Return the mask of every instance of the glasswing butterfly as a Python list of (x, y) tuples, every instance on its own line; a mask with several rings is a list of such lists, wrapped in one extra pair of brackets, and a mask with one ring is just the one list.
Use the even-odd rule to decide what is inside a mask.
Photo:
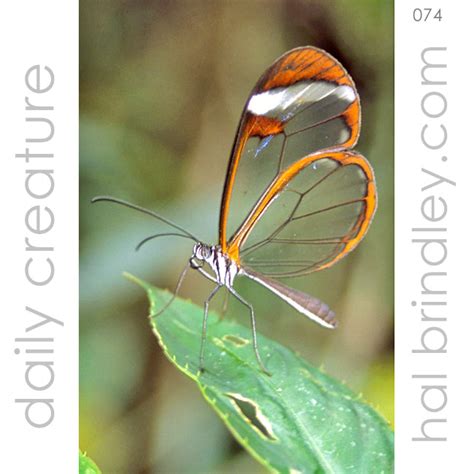
[[(151, 215), (176, 229), (180, 233), (159, 233), (146, 238), (137, 247), (156, 237), (172, 235), (188, 238), (196, 242), (187, 265), (180, 276), (173, 297), (158, 314), (171, 304), (188, 270), (194, 268), (216, 285), (205, 302), (199, 368), (204, 369), (204, 352), (209, 304), (220, 288), (224, 288), (249, 309), (251, 319), (254, 351), (260, 367), (267, 373), (258, 350), (254, 309), (233, 287), (234, 278), (243, 275), (262, 285), (305, 316), (327, 328), (336, 328), (335, 313), (319, 299), (281, 283), (277, 278), (303, 275), (330, 267), (353, 250), (365, 235), (375, 212), (377, 197), (373, 169), (364, 157), (352, 149), (357, 142), (360, 131), (360, 101), (354, 82), (340, 63), (325, 51), (314, 47), (299, 47), (286, 53), (275, 61), (262, 75), (251, 92), (244, 108), (230, 157), (221, 201), (218, 245), (204, 244), (188, 231), (154, 212), (119, 199), (105, 196), (94, 198), (93, 202), (112, 201)], [(204, 270), (206, 263), (212, 272)]]

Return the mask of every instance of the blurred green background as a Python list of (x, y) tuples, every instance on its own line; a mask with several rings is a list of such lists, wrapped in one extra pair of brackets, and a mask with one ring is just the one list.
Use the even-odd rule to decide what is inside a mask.
[[(259, 331), (290, 347), (364, 395), (389, 421), (393, 420), (393, 1), (371, 0), (255, 1), (81, 0), (80, 11), (81, 297), (80, 353), (80, 444), (106, 473), (207, 473), (264, 472), (237, 444), (191, 382), (165, 360), (148, 325), (146, 297), (143, 292), (120, 275), (124, 270), (171, 290), (192, 249), (192, 242), (165, 238), (147, 244), (137, 254), (133, 248), (144, 237), (166, 229), (155, 220), (112, 204), (89, 205), (93, 195), (110, 194), (161, 212), (210, 243), (216, 243), (220, 196), (228, 159), (241, 110), (254, 83), (266, 67), (285, 51), (300, 45), (322, 47), (339, 59), (355, 80), (362, 102), (362, 134), (356, 149), (368, 157), (376, 172), (380, 205), (369, 233), (357, 250), (332, 268), (290, 283), (326, 301), (337, 313), (341, 324), (336, 331), (326, 331), (295, 312), (265, 290), (249, 282), (237, 281), (237, 288), (255, 306)], [(200, 305), (213, 285), (196, 275), (188, 277), (181, 294)], [(247, 313), (231, 300), (227, 316), (248, 324)]]

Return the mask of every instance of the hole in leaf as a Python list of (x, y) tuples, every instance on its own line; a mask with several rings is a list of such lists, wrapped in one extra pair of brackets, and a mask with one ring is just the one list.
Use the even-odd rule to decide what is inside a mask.
[(223, 340), (227, 341), (239, 347), (246, 345), (250, 342), (249, 340), (241, 338), (241, 337), (233, 335), (225, 335), (224, 337), (223, 335)]
[(271, 423), (262, 413), (258, 405), (251, 400), (237, 394), (227, 394), (245, 420), (252, 425), (253, 428), (262, 436), (268, 440), (274, 441), (277, 439), (273, 433)]

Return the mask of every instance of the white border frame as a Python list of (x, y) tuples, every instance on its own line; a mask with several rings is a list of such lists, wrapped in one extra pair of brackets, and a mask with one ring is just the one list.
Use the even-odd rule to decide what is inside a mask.
[[(472, 185), (474, 174), (470, 140), (473, 134), (472, 101), (469, 88), (473, 65), (472, 57), (474, 6), (471, 2), (445, 2), (429, 0), (419, 4), (406, 0), (397, 0), (395, 6), (395, 220), (395, 276), (396, 326), (395, 330), (396, 406), (395, 436), (396, 442), (396, 473), (421, 472), (439, 473), (468, 471), (470, 466), (471, 440), (468, 430), (473, 422), (470, 391), (471, 379), (470, 361), (474, 359), (472, 338), (474, 327), (469, 287), (473, 258), (469, 245), (473, 229), (468, 191)], [(446, 276), (439, 275), (425, 278), (427, 290), (446, 291), (446, 294), (422, 294), (421, 277), (428, 272), (446, 272)], [(412, 14), (415, 8), (432, 8), (431, 17), (426, 21), (415, 21)], [(447, 66), (425, 69), (425, 82), (422, 76), (423, 61), (422, 54), (425, 48), (447, 48), (427, 51), (424, 57), (429, 63)], [(432, 194), (435, 201), (428, 200), (424, 205), (425, 214), (439, 218), (447, 208), (446, 216), (432, 222), (421, 214), (422, 202)], [(420, 440), (422, 422), (435, 419), (443, 421), (425, 423), (425, 435), (445, 440)], [(425, 261), (421, 256), (422, 242), (415, 242), (421, 238), (446, 240), (425, 245)], [(437, 179), (422, 169), (436, 173), (456, 183), (445, 181), (430, 187)], [(412, 229), (428, 227), (447, 229), (427, 231)], [(440, 7), (442, 21), (432, 18)], [(422, 131), (426, 124), (425, 141), (431, 148), (422, 142)], [(428, 317), (441, 319), (423, 319), (422, 308)], [(423, 342), (431, 351), (423, 350)], [(421, 302), (442, 303), (428, 305)], [(445, 130), (448, 135), (443, 145)]]
[[(30, 473), (70, 473), (78, 470), (78, 4), (77, 0), (24, 0), (4, 3), (0, 17), (0, 43), (2, 62), (0, 97), (2, 108), (0, 116), (2, 166), (0, 181), (2, 232), (0, 281), (3, 325), (0, 335), (2, 374), (0, 429), (5, 449), (2, 454), (2, 472)], [(49, 196), (38, 199), (27, 193), (25, 186), (27, 170), (53, 169), (54, 189)], [(39, 85), (45, 92), (32, 91), (25, 82), (25, 72), (34, 65), (40, 65), (42, 74)], [(37, 205), (42, 207), (39, 225), (34, 210), (26, 219), (33, 228), (38, 224), (42, 230), (50, 226), (51, 217), (45, 206), (54, 214), (54, 226), (43, 234), (32, 232), (26, 227), (25, 216), (29, 208)], [(50, 419), (47, 403), (33, 405), (29, 412), (30, 420), (45, 427), (34, 427), (25, 419), (26, 399), (54, 400), (54, 418)], [(31, 257), (30, 277), (39, 281), (49, 275), (48, 257), (54, 265), (54, 276), (50, 282), (40, 285), (31, 283), (26, 276), (25, 264)], [(38, 192), (50, 189), (47, 176), (37, 172), (28, 184)], [(48, 118), (54, 126), (54, 135), (42, 143), (36, 142), (25, 143), (26, 137), (47, 137), (51, 129), (48, 121), (25, 121), (35, 117)], [(31, 153), (52, 153), (55, 157), (47, 158), (32, 157), (28, 160), (14, 155), (24, 153), (28, 146)], [(25, 237), (29, 237), (32, 244), (53, 247), (52, 251), (26, 251)], [(26, 110), (26, 95), (32, 104), (53, 106), (54, 109)], [(26, 306), (55, 318), (57, 322), (25, 309)], [(38, 85), (34, 76), (30, 75), (30, 86)], [(54, 75), (54, 84), (50, 84), (51, 78), (46, 65)], [(16, 338), (35, 338), (21, 341)]]

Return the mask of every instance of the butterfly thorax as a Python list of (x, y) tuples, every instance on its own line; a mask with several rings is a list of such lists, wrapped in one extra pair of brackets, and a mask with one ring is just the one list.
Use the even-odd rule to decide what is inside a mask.
[(239, 272), (239, 268), (236, 262), (232, 260), (229, 256), (222, 252), (220, 246), (211, 246), (201, 243), (196, 243), (193, 249), (193, 254), (190, 260), (191, 266), (194, 268), (198, 268), (202, 267), (204, 263), (208, 264), (214, 272), (216, 281), (221, 285), (231, 287), (235, 277)]

